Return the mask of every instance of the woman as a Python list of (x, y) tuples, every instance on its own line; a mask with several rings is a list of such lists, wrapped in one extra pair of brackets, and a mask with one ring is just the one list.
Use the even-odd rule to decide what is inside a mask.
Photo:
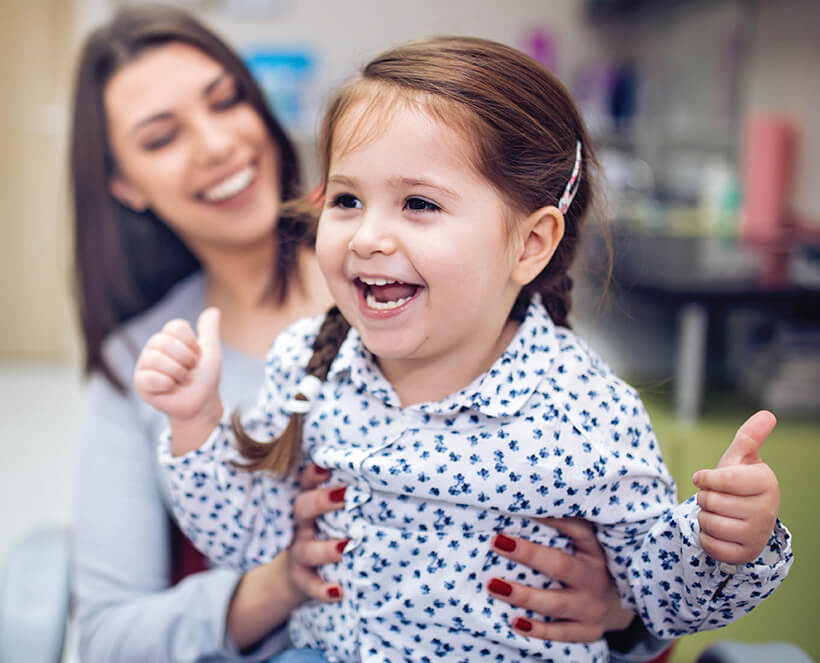
[[(340, 588), (320, 578), (312, 567), (340, 559), (339, 542), (315, 540), (311, 522), (318, 515), (343, 505), (342, 486), (315, 489), (327, 476), (320, 468), (310, 467), (302, 479), (306, 490), (294, 505), (298, 531), (290, 551), (243, 575), (217, 568), (191, 575), (172, 587), (174, 547), (164, 488), (156, 478), (155, 444), (163, 419), (139, 400), (129, 386), (138, 350), (167, 319), (180, 316), (192, 322), (206, 305), (223, 309), (223, 395), (229, 408), (250, 403), (258, 389), (265, 352), (272, 338), (293, 320), (325, 310), (331, 301), (312, 257), (312, 227), (298, 218), (278, 218), (280, 202), (300, 193), (297, 156), (244, 65), (224, 43), (185, 13), (171, 8), (144, 7), (125, 10), (89, 37), (83, 51), (75, 90), (72, 146), (77, 288), (89, 379), (87, 412), (80, 445), (74, 563), (74, 579), (82, 661), (265, 660), (287, 645), (282, 627), (292, 609), (306, 599), (333, 600)], [(586, 640), (630, 624), (632, 614), (620, 608), (599, 547), (586, 523), (568, 521), (555, 525), (574, 538), (577, 552), (574, 557), (500, 534), (492, 544), (498, 552), (563, 582), (567, 589), (554, 593), (509, 583), (487, 588), (497, 598), (559, 620), (548, 623), (533, 619), (533, 637)]]

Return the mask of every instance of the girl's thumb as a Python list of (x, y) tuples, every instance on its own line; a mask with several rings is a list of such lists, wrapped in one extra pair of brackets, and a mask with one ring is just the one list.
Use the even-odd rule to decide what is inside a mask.
[(198, 342), (204, 355), (208, 355), (220, 352), (220, 337), (219, 328), (221, 315), (221, 311), (217, 308), (213, 307), (209, 307), (200, 314), (197, 325)]

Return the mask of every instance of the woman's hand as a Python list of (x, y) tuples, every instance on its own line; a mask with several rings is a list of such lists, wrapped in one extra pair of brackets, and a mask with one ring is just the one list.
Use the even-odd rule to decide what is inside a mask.
[(316, 538), (315, 520), (319, 515), (344, 508), (345, 486), (336, 486), (320, 489), (316, 488), (328, 479), (330, 472), (312, 463), (303, 472), (300, 478), (300, 485), (303, 491), (294, 501), (293, 510), (295, 529), (294, 539), (289, 550), (288, 561), (288, 569), (290, 580), (295, 589), (306, 597), (324, 602), (335, 602), (342, 598), (342, 587), (337, 583), (325, 582), (314, 569), (322, 565), (341, 561), (348, 539), (320, 540)]
[(512, 627), (521, 634), (542, 639), (570, 642), (591, 642), (600, 638), (608, 631), (625, 629), (634, 617), (634, 613), (622, 607), (613, 582), (608, 572), (604, 553), (595, 536), (595, 531), (591, 523), (578, 519), (542, 519), (544, 523), (571, 538), (576, 552), (572, 554), (503, 534), (496, 535), (491, 543), (498, 554), (525, 565), (562, 584), (562, 589), (538, 589), (499, 578), (491, 579), (487, 587), (491, 595), (516, 607), (527, 609), (556, 621), (547, 622), (519, 617), (515, 618)]
[(295, 536), (290, 548), (276, 556), (273, 560), (248, 571), (242, 577), (229, 607), (227, 623), (233, 640), (241, 649), (255, 644), (275, 628), (285, 623), (293, 610), (309, 598), (325, 602), (341, 600), (342, 590), (338, 584), (325, 582), (315, 571), (316, 566), (340, 561), (347, 540), (319, 540), (315, 538), (315, 517), (344, 507), (344, 486), (317, 489), (329, 476), (329, 472), (311, 463), (300, 478), (300, 484), (304, 491), (295, 499), (294, 506)]

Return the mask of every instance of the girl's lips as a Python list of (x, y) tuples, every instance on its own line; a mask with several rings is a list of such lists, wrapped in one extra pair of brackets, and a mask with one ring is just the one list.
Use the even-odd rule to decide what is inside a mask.
[(404, 311), (419, 295), (424, 286), (394, 281), (390, 279), (361, 277), (355, 279), (354, 283), (357, 289), (361, 309), (367, 316), (381, 319), (391, 317)]

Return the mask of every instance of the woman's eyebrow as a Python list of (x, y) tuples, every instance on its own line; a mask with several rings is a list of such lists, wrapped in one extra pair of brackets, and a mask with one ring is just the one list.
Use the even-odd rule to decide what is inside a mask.
[(227, 78), (231, 77), (231, 74), (227, 70), (223, 70), (209, 83), (203, 88), (202, 96), (208, 96), (221, 82)]
[[(144, 126), (153, 122), (172, 119), (174, 114), (170, 111), (162, 111), (151, 115), (141, 120), (131, 129), (130, 133), (134, 133)], [(206, 97), (224, 80), (230, 76), (229, 72), (223, 70), (202, 89), (201, 96)]]

